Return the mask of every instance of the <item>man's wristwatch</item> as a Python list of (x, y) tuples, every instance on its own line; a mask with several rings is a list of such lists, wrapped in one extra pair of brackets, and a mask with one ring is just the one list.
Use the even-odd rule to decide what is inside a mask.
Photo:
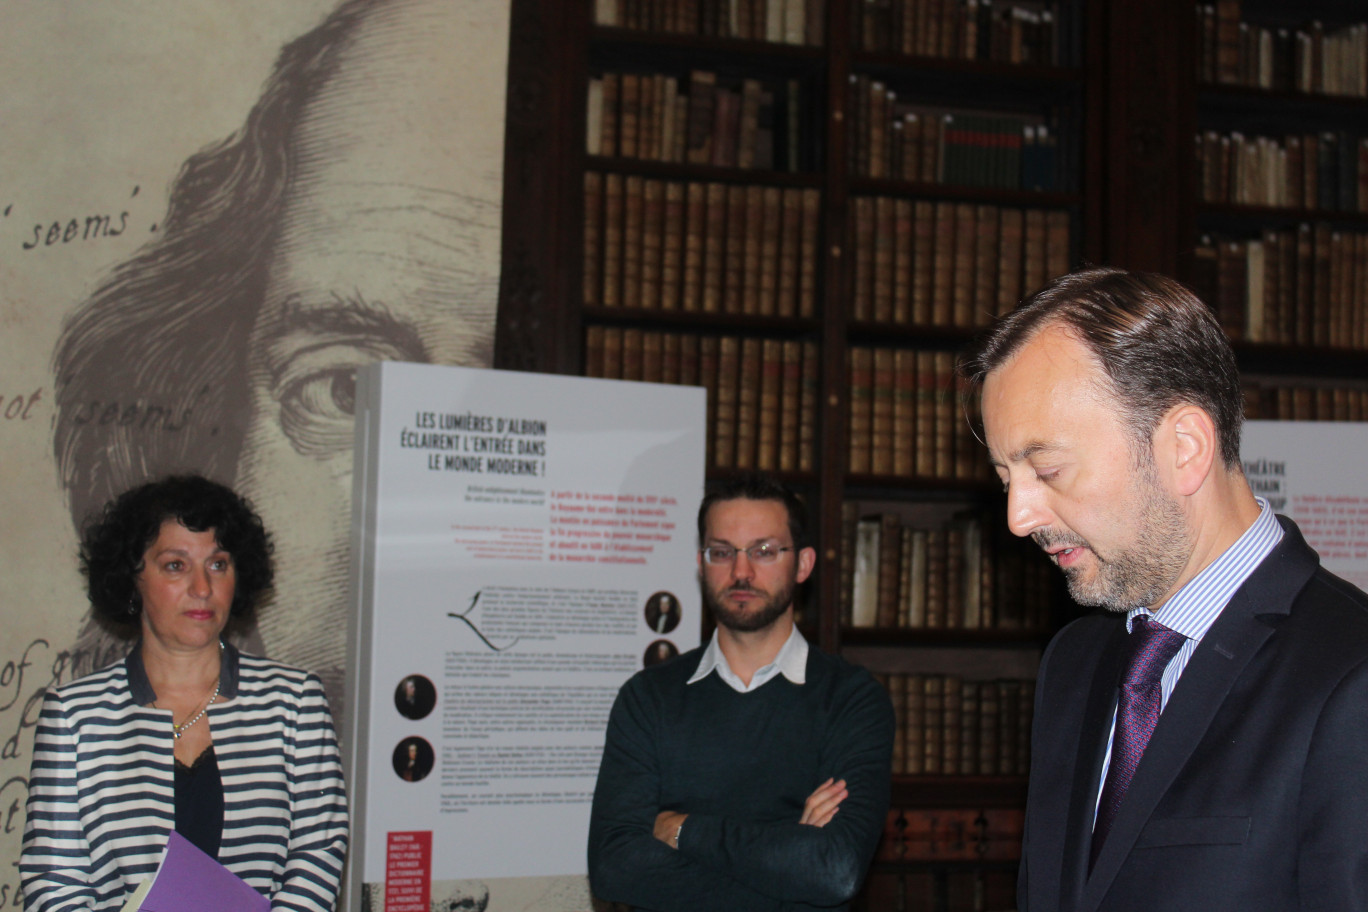
[(679, 838), (682, 831), (683, 822), (681, 822), (677, 827), (673, 837), (673, 847), (678, 850), (679, 844)]

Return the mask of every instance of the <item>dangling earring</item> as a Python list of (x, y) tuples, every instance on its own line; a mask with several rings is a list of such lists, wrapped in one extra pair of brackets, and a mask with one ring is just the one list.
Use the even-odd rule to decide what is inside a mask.
[(130, 596), (129, 603), (127, 609), (127, 614), (131, 617), (137, 616), (138, 612), (138, 607), (134, 596)]

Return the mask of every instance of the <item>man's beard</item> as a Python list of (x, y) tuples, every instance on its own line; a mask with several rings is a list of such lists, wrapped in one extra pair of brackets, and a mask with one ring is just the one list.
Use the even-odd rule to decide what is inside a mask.
[(1138, 507), (1134, 530), (1134, 544), (1107, 556), (1100, 554), (1077, 534), (1042, 530), (1032, 534), (1033, 540), (1044, 549), (1061, 546), (1087, 548), (1096, 564), (1089, 577), (1085, 566), (1063, 568), (1070, 596), (1080, 605), (1099, 607), (1121, 614), (1137, 607), (1154, 605), (1167, 593), (1186, 565), (1190, 550), (1186, 519), (1179, 505), (1161, 489), (1150, 468), (1139, 480), (1135, 491)]
[(785, 613), (792, 602), (797, 583), (793, 580), (787, 580), (783, 587), (743, 613), (737, 611), (723, 601), (723, 597), (727, 592), (738, 591), (763, 592), (747, 583), (736, 583), (719, 592), (704, 582), (702, 587), (705, 600), (710, 608), (717, 623), (721, 626), (735, 632), (753, 632), (765, 629), (773, 624)]

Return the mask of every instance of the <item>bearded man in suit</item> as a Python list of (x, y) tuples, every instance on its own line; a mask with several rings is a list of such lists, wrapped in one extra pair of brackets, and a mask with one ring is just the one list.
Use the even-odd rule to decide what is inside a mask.
[(1039, 675), (1019, 898), (1021, 912), (1276, 912), (1368, 910), (1368, 595), (1324, 570), (1296, 527), (1250, 491), (1239, 458), (1243, 395), (1232, 349), (1210, 310), (1182, 286), (1162, 276), (1098, 268), (1058, 278), (1005, 317), (961, 363), (961, 373), (981, 395), (983, 426), (991, 459), (1007, 490), (1007, 522), (1014, 534), (1031, 537), (1061, 569), (1076, 602), (1104, 609), (1064, 627), (1045, 651)]

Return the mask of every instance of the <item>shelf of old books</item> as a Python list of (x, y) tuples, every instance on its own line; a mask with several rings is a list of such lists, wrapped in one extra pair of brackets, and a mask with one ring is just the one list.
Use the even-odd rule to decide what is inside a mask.
[(819, 245), (821, 191), (815, 187), (785, 187), (768, 184), (658, 178), (588, 169), (584, 174), (582, 307), (671, 313), (812, 319), (818, 315)]
[[(1024, 786), (1029, 758), (1029, 738), (1034, 679), (999, 677), (980, 680), (960, 674), (880, 673), (893, 701), (898, 727), (894, 749), (893, 768), (900, 793), (911, 805), (953, 807), (985, 803), (994, 788), (1007, 803), (1020, 795), (1019, 787)], [(950, 787), (948, 777), (963, 778)]]
[(641, 62), (614, 59), (592, 68), (586, 83), (585, 154), (646, 162), (793, 174), (812, 173), (819, 169), (821, 144), (813, 133), (823, 127), (821, 70), (781, 65), (765, 70), (741, 69), (734, 60), (705, 70), (694, 58), (652, 52)]
[[(892, 909), (903, 910), (1001, 910), (1015, 908), (1017, 860), (993, 861), (960, 859), (960, 853), (977, 853), (984, 844), (953, 833), (948, 836), (925, 844), (928, 855), (923, 858), (913, 857), (914, 850), (922, 848), (920, 844), (909, 848), (902, 854), (876, 859), (861, 897), (852, 908), (860, 912), (873, 912)], [(1008, 836), (1002, 842), (1012, 842)]]
[(853, 260), (852, 285), (848, 312), (858, 334), (860, 323), (975, 331), (1010, 309), (1026, 292), (1041, 287), (1049, 276), (1067, 272), (1072, 259), (1072, 221), (1069, 209), (1002, 205), (958, 199), (915, 199), (886, 195), (856, 195), (850, 200)]
[(810, 475), (815, 469), (817, 428), (819, 355), (816, 341), (799, 337), (766, 336), (590, 324), (585, 329), (585, 376), (699, 386), (706, 388), (709, 422), (707, 461), (708, 469), (758, 469), (788, 475)]
[(1087, 204), (1081, 166), (1085, 88), (1077, 2), (1068, 0), (597, 0), (587, 3), (582, 171), (581, 370), (589, 376), (704, 386), (709, 400), (708, 471), (762, 468), (798, 484), (808, 497), (822, 558), (799, 622), (814, 642), (872, 670), (889, 690), (898, 718), (894, 809), (864, 906), (935, 908), (974, 908), (949, 898), (965, 890), (994, 897), (1012, 879), (1024, 800), (1033, 682), (1043, 644), (1058, 625), (1059, 584), (1032, 544), (1012, 538), (1002, 526), (999, 486), (967, 421), (954, 377), (954, 354), (994, 317), (1077, 261)]
[(961, 3), (947, 3), (942, 0), (876, 0), (851, 5), (853, 44), (860, 52), (1021, 67), (1057, 67), (1075, 60), (1070, 11), (1073, 3), (1054, 0), (971, 0)]
[[(1310, 421), (1368, 421), (1368, 381), (1361, 377), (1362, 365), (1360, 360), (1357, 377), (1348, 373), (1349, 367), (1345, 365), (1345, 378), (1328, 378), (1324, 376), (1289, 376), (1285, 374), (1242, 372), (1246, 417), (1251, 420)], [(1284, 372), (1287, 368), (1287, 361), (1280, 361), (1277, 366)], [(1296, 357), (1306, 357), (1305, 352), (1298, 352)]]
[(1197, 18), (1197, 76), (1201, 84), (1251, 88), (1308, 95), (1368, 98), (1368, 83), (1364, 79), (1365, 49), (1368, 45), (1368, 17), (1358, 0), (1305, 0), (1296, 4), (1271, 0), (1219, 0), (1194, 4)]
[(1212, 305), (1231, 337), (1244, 344), (1241, 356), (1269, 363), (1286, 354), (1278, 372), (1305, 370), (1313, 376), (1353, 375), (1361, 370), (1318, 353), (1368, 347), (1368, 159), (1368, 17), (1360, 4), (1313, 2), (1295, 5), (1223, 0), (1198, 6), (1198, 131), (1194, 147), (1198, 234), (1191, 266), (1191, 284)]
[[(1025, 782), (1021, 782), (1018, 794), (998, 796), (1005, 800), (969, 809), (939, 806), (934, 802), (917, 801), (908, 806), (896, 804), (888, 814), (884, 834), (859, 908), (874, 910), (897, 909), (1004, 909), (1014, 907), (1016, 874), (1024, 817), (1021, 808)], [(990, 790), (994, 783), (983, 781), (980, 786)]]
[(624, 36), (637, 36), (644, 32), (656, 38), (679, 37), (694, 40), (707, 39), (743, 42), (754, 42), (793, 47), (820, 47), (824, 42), (827, 14), (827, 0), (784, 0), (780, 2), (749, 0), (591, 0), (592, 20), (598, 32), (606, 34), (620, 33)]
[(1004, 192), (1065, 193), (1075, 190), (1076, 111), (1080, 109), (1082, 85), (1075, 70), (1056, 71), (1059, 78), (1033, 78), (1016, 73), (1008, 79), (976, 69), (948, 73), (942, 63), (930, 71), (855, 61), (858, 68), (848, 76), (848, 166), (851, 177), (989, 189)]
[(919, 644), (928, 645), (995, 645), (1038, 648), (1057, 620), (1052, 611), (1058, 581), (1033, 544), (1008, 534), (997, 518), (999, 512), (965, 502), (916, 500), (876, 502), (847, 500), (843, 505), (839, 606), (843, 646)]

